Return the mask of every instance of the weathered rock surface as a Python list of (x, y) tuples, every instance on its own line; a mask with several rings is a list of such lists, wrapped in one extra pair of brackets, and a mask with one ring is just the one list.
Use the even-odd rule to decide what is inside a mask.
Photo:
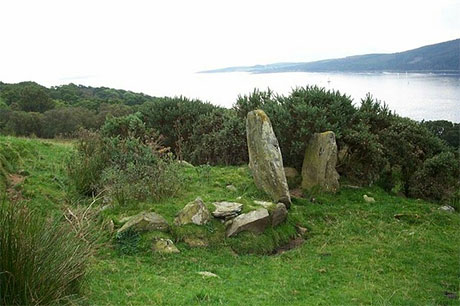
[(165, 239), (161, 238), (153, 241), (152, 248), (153, 252), (165, 254), (172, 253), (177, 253), (181, 252), (179, 250), (170, 239)]
[(439, 207), (439, 210), (447, 211), (448, 212), (455, 212), (455, 208), (449, 205), (446, 205)]
[(193, 201), (187, 204), (182, 210), (178, 212), (174, 222), (177, 225), (183, 225), (192, 223), (194, 224), (201, 225), (205, 224), (210, 220), (211, 216), (209, 211), (204, 204), (200, 196)]
[(228, 227), (226, 232), (227, 238), (237, 234), (242, 231), (248, 231), (256, 233), (262, 233), (270, 223), (270, 217), (267, 209), (261, 207), (260, 209), (252, 211), (248, 213), (240, 215), (232, 220), (231, 224)]
[(288, 208), (291, 202), (288, 185), (284, 171), (282, 157), (278, 141), (273, 131), (271, 123), (267, 115), (261, 110), (255, 110), (248, 113), (247, 118), (246, 126), (249, 157), (249, 164), (255, 183), (259, 189), (263, 190), (272, 198), (274, 202), (283, 202)]
[(372, 197), (366, 196), (368, 195), (363, 195), (363, 198), (366, 203), (374, 203), (376, 202), (374, 198)]
[(225, 201), (221, 202), (214, 202), (213, 204), (216, 208), (216, 209), (212, 214), (214, 217), (218, 218), (222, 218), (226, 220), (233, 218), (240, 214), (242, 210), (243, 204), (235, 202), (228, 202)]
[(288, 213), (288, 212), (284, 204), (282, 203), (278, 203), (275, 208), (272, 212), (271, 214), (272, 222), (272, 226), (275, 227), (277, 226), (286, 220)]
[(131, 229), (139, 232), (156, 230), (165, 231), (169, 229), (169, 226), (166, 220), (160, 215), (153, 212), (143, 212), (139, 214), (131, 217), (130, 217), (122, 227), (118, 229), (117, 233), (121, 233), (129, 229)]
[(307, 144), (305, 155), (302, 168), (302, 187), (306, 189), (310, 189), (318, 185), (321, 189), (332, 192), (336, 192), (339, 188), (339, 175), (335, 169), (337, 161), (337, 148), (335, 135), (332, 131), (321, 133), (315, 133)]

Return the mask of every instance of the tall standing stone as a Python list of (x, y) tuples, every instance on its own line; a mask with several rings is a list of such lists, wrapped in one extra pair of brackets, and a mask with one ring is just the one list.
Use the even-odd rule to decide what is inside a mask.
[(308, 189), (317, 186), (326, 191), (335, 192), (339, 189), (339, 175), (335, 169), (337, 161), (337, 147), (335, 135), (331, 130), (323, 133), (315, 133), (307, 144), (305, 155), (302, 168), (302, 188)]
[(256, 186), (266, 192), (272, 198), (274, 202), (282, 202), (289, 208), (291, 201), (288, 186), (284, 170), (282, 157), (278, 141), (273, 131), (270, 120), (263, 110), (255, 110), (248, 113), (246, 125), (248, 149), (249, 153), (249, 164)]

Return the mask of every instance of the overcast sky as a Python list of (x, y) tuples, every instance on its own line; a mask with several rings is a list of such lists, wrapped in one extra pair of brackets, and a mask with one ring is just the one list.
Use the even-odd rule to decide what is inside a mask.
[(0, 0), (0, 81), (9, 82), (32, 80), (45, 83), (74, 81), (101, 74), (122, 78), (127, 75), (145, 78), (157, 73), (189, 73), (201, 70), (238, 65), (249, 65), (288, 61), (307, 61), (376, 52), (396, 52), (460, 37), (460, 1), (437, 0), (433, 1), (290, 1), (258, 1), (244, 0), (220, 1), (216, 0), (152, 1), (43, 0), (39, 1)]

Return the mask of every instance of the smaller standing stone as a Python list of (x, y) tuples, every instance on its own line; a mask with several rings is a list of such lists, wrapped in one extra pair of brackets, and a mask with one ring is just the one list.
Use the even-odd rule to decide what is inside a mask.
[(170, 239), (165, 239), (161, 238), (159, 239), (154, 241), (152, 246), (152, 250), (157, 253), (167, 254), (172, 253), (177, 253), (181, 252), (179, 250)]
[(178, 212), (174, 222), (177, 225), (183, 225), (191, 223), (198, 225), (206, 224), (210, 220), (211, 216), (209, 211), (204, 204), (201, 198), (199, 197), (193, 201), (188, 203), (182, 210)]
[(218, 218), (222, 218), (226, 220), (233, 218), (240, 214), (242, 210), (243, 204), (242, 204), (235, 202), (229, 202), (223, 201), (225, 202), (214, 202), (213, 204), (216, 208), (216, 210), (211, 214), (215, 217)]
[(270, 223), (270, 217), (267, 209), (262, 208), (252, 211), (248, 213), (240, 215), (232, 220), (227, 229), (226, 234), (227, 238), (237, 234), (242, 231), (249, 231), (255, 233), (260, 233), (264, 232), (266, 228)]
[(276, 227), (277, 226), (286, 220), (288, 213), (288, 212), (284, 204), (282, 203), (278, 203), (272, 213), (272, 227)]
[(339, 175), (335, 169), (337, 161), (337, 147), (335, 135), (332, 131), (321, 133), (314, 133), (307, 145), (302, 168), (302, 187), (306, 189), (310, 189), (316, 186), (318, 186), (326, 191), (335, 192), (339, 189)]

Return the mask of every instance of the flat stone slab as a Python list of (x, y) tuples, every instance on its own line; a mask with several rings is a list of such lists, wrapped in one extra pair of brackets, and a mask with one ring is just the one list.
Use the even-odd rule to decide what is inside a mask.
[(153, 212), (142, 212), (142, 213), (130, 217), (122, 227), (118, 229), (117, 233), (121, 233), (129, 229), (140, 232), (156, 230), (165, 231), (169, 230), (169, 225), (165, 219), (160, 215)]
[(216, 208), (216, 210), (211, 214), (215, 217), (218, 218), (222, 218), (227, 220), (235, 217), (240, 214), (242, 210), (243, 204), (235, 202), (228, 202), (225, 201), (221, 202), (214, 202), (213, 204)]
[(242, 231), (249, 231), (255, 233), (263, 233), (267, 227), (270, 223), (270, 216), (267, 209), (263, 208), (258, 209), (245, 214), (240, 215), (232, 220), (231, 224), (227, 227), (226, 236), (230, 237), (235, 235)]

